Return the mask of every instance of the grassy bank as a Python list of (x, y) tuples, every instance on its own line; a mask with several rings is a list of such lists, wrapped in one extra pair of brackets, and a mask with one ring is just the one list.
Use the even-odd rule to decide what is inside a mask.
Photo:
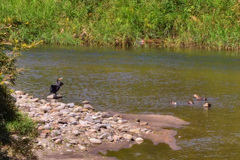
[(1, 1), (0, 8), (1, 23), (7, 25), (12, 25), (13, 29), (11, 38), (26, 42), (30, 42), (43, 40), (45, 43), (56, 44), (64, 44), (79, 45), (83, 44), (102, 45), (119, 45), (124, 46), (135, 45), (139, 39), (144, 39), (154, 45), (180, 47), (188, 47), (192, 46), (199, 47), (205, 47), (223, 49), (240, 49), (240, 2), (237, 0), (141, 0), (133, 0), (129, 1), (123, 0), (63, 0), (15, 0)]

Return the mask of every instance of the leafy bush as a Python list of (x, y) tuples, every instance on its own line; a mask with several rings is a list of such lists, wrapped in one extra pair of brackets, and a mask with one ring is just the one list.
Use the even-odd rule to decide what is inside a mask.
[(14, 99), (11, 95), (10, 89), (6, 86), (9, 84), (13, 84), (16, 76), (18, 74), (18, 70), (15, 66), (16, 58), (18, 54), (14, 51), (21, 46), (15, 38), (14, 42), (11, 38), (11, 34), (8, 26), (1, 26), (0, 31), (0, 159), (9, 159), (9, 156), (18, 159), (32, 159), (37, 158), (32, 154), (33, 139), (36, 135), (36, 130), (34, 122), (33, 122), (25, 116), (20, 113), (17, 109), (15, 105)]

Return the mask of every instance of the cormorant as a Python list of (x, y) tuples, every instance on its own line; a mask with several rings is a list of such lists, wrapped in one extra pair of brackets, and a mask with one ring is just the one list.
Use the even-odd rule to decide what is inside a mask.
[(50, 88), (50, 93), (47, 95), (54, 94), (55, 94), (55, 96), (58, 90), (59, 90), (62, 85), (65, 85), (61, 82), (62, 78), (58, 78), (57, 81), (56, 85), (51, 85)]

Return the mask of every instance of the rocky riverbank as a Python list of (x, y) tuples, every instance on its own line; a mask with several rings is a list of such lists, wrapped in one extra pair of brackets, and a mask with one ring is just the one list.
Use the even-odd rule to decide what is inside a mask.
[[(141, 144), (146, 139), (152, 140), (154, 144), (165, 143), (175, 150), (180, 149), (177, 145), (174, 137), (177, 133), (176, 131), (169, 129), (162, 129), (165, 128), (177, 128), (188, 123), (176, 117), (163, 115), (145, 115), (123, 114), (111, 112), (102, 112), (96, 111), (89, 101), (82, 101), (82, 106), (76, 105), (73, 103), (63, 103), (54, 99), (48, 100), (36, 98), (21, 91), (16, 91), (13, 95), (16, 99), (16, 106), (34, 120), (38, 123), (39, 136), (37, 139), (35, 146), (35, 150), (38, 155), (39, 159), (89, 159), (90, 157), (99, 159), (98, 152), (105, 152), (108, 150), (118, 150), (125, 147), (129, 147), (133, 144)], [(106, 159), (106, 157), (100, 157)]]

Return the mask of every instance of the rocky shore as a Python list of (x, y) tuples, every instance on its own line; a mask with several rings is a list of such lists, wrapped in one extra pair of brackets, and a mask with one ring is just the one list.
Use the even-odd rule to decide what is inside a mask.
[(177, 150), (181, 148), (177, 145), (174, 136), (178, 133), (171, 129), (162, 129), (165, 128), (178, 128), (189, 123), (175, 117), (163, 115), (143, 115), (125, 114), (110, 112), (104, 112), (96, 111), (89, 101), (83, 101), (82, 106), (76, 105), (73, 103), (63, 103), (58, 100), (52, 99), (43, 99), (35, 98), (32, 96), (21, 91), (16, 91), (13, 95), (16, 99), (16, 106), (23, 112), (36, 121), (38, 125), (39, 136), (36, 141), (35, 150), (38, 155), (39, 159), (100, 159), (108, 159), (108, 158), (99, 156), (97, 152), (105, 152), (108, 150), (118, 150), (125, 147), (129, 147), (134, 144), (141, 144), (146, 139), (152, 140), (154, 144), (165, 143), (169, 145), (172, 149)]

